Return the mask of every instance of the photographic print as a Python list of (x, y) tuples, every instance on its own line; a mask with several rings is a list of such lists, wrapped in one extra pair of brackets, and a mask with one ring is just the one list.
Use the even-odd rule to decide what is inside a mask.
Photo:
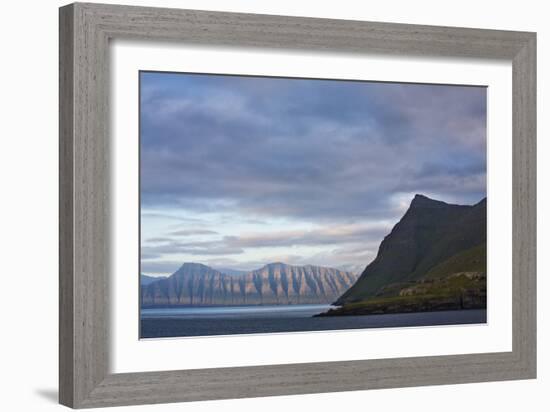
[(178, 337), (485, 323), (487, 294), (486, 229), (486, 86), (449, 85), (140, 71), (139, 77), (140, 97), (140, 338)]

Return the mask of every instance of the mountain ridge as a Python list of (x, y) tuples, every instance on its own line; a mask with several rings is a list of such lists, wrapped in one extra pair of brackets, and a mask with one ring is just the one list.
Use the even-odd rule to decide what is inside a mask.
[(382, 241), (375, 259), (367, 265), (357, 282), (335, 301), (336, 305), (350, 304), (374, 297), (382, 288), (394, 283), (416, 281), (438, 264), (458, 253), (486, 242), (486, 197), (473, 205), (455, 205), (432, 199), (418, 193), (412, 200), (409, 207), (403, 216)]
[(146, 275), (142, 273), (140, 276), (140, 285), (144, 286), (154, 282), (161, 279), (165, 278), (165, 276), (161, 276), (155, 277), (157, 276), (152, 276)]
[(141, 302), (144, 307), (190, 305), (243, 305), (331, 303), (356, 281), (357, 274), (336, 269), (313, 265), (299, 266), (285, 264), (281, 262), (274, 262), (242, 275), (227, 275), (202, 263), (186, 262), (168, 278), (141, 287)]

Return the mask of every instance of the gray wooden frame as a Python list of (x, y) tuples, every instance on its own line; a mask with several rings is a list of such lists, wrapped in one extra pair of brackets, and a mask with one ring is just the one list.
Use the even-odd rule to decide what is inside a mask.
[[(536, 33), (290, 17), (76, 3), (60, 8), (60, 308), (59, 313), (60, 403), (74, 408), (282, 395), (397, 387), (535, 378), (536, 374), (536, 162)], [(109, 174), (108, 96), (109, 40), (114, 38), (174, 41), (204, 45), (212, 44), (302, 50), (325, 50), (338, 52), (402, 54), (505, 59), (513, 63), (513, 348), (512, 352), (262, 366), (119, 374), (109, 374), (108, 307), (109, 216), (108, 212)]]

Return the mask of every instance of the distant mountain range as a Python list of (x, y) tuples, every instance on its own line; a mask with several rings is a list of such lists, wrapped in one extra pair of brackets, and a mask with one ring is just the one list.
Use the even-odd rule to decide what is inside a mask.
[(226, 275), (232, 275), (230, 276), (240, 275), (244, 275), (248, 273), (250, 271), (236, 269), (228, 268), (213, 268)]
[(140, 279), (140, 284), (141, 286), (145, 286), (161, 279), (165, 279), (167, 277), (161, 276), (157, 277), (153, 276), (149, 276), (147, 275), (141, 274)]
[(325, 314), (334, 315), (349, 315), (383, 313), (412, 312), (431, 310), (448, 310), (486, 307), (486, 198), (472, 206), (456, 205), (434, 200), (422, 195), (416, 195), (412, 201), (408, 210), (381, 243), (376, 257), (365, 269), (355, 284), (336, 300), (335, 304), (343, 307)]
[(358, 280), (356, 274), (331, 268), (315, 266), (295, 266), (282, 263), (271, 263), (259, 269), (242, 274), (237, 271), (227, 274), (200, 263), (184, 263), (175, 273), (164, 279), (142, 281), (141, 300), (143, 307), (190, 305), (247, 305), (300, 304), (327, 304), (333, 302)]

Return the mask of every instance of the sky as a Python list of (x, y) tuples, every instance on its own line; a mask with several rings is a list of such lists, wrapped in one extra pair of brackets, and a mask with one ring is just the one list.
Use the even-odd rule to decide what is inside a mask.
[(189, 74), (179, 73), (140, 72), (140, 143), (141, 273), (156, 275), (171, 274), (185, 262), (198, 262), (217, 268), (252, 270), (274, 261), (298, 265), (312, 264), (359, 272), (375, 257), (379, 244), (405, 212), (416, 192), (447, 203), (474, 204), (486, 196), (486, 88), (462, 86)]

